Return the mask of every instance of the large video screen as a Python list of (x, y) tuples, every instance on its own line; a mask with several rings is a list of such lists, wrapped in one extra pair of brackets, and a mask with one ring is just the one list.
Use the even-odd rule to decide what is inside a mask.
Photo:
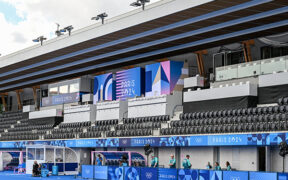
[(165, 94), (169, 94), (174, 91), (182, 91), (182, 90), (184, 86), (184, 78), (188, 77), (188, 71), (186, 67), (186, 63), (184, 66), (184, 62), (172, 61), (167, 61), (159, 63), (158, 63), (147, 65), (146, 64), (145, 79), (145, 95), (146, 97), (157, 96)]
[(124, 100), (131, 97), (134, 98), (132, 97), (142, 96), (140, 95), (144, 94), (144, 71), (142, 68), (138, 67), (136, 68), (130, 69), (122, 71), (117, 72), (116, 75), (116, 99), (124, 99)]
[(115, 100), (114, 91), (115, 93), (115, 82), (112, 73), (110, 73), (101, 75), (95, 77), (94, 82), (94, 96), (93, 100), (94, 104), (100, 101), (108, 101)]

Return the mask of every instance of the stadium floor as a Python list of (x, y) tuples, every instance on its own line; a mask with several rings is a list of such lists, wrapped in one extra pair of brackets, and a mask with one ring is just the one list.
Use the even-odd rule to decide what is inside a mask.
[(0, 180), (30, 180), (45, 179), (49, 180), (47, 179), (53, 180), (51, 179), (56, 180), (71, 180), (76, 178), (73, 176), (51, 176), (46, 178), (38, 177), (31, 177), (31, 175), (21, 174), (14, 174), (13, 172), (9, 172), (5, 171), (4, 172), (0, 172)]

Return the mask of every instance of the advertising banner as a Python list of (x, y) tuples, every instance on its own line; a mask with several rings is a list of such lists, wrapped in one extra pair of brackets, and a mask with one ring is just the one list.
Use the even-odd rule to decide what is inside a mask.
[(112, 73), (107, 73), (109, 74), (98, 75), (100, 76), (95, 76), (94, 80), (94, 84), (93, 95), (94, 93), (93, 100), (94, 104), (95, 104), (100, 101), (110, 101), (115, 100), (115, 95), (114, 97), (115, 91), (115, 81)]
[(42, 101), (41, 106), (43, 107), (56, 105), (63, 104), (78, 102), (81, 100), (81, 95), (78, 91), (77, 93), (72, 93), (57, 95), (44, 98), (42, 98)]
[(177, 169), (173, 169), (159, 168), (158, 171), (158, 180), (177, 180)]
[(223, 175), (222, 171), (210, 171), (210, 180), (222, 180), (222, 173)]
[(124, 180), (124, 167), (109, 166), (108, 169), (108, 179), (111, 180)]
[(158, 178), (158, 169), (154, 168), (141, 168), (141, 180), (157, 180)]
[(249, 179), (252, 180), (277, 180), (277, 173), (272, 173), (256, 172), (250, 172), (249, 175), (250, 176)]
[(107, 174), (108, 170), (108, 166), (94, 166), (94, 174), (95, 174), (94, 178), (98, 180), (107, 180), (108, 178), (108, 172)]
[(288, 173), (278, 173), (278, 180), (288, 180)]
[(249, 178), (249, 173), (247, 172), (230, 171), (229, 171), (223, 171), (223, 180), (248, 180)]
[(199, 170), (199, 180), (210, 180), (210, 171), (208, 170)]
[(144, 94), (144, 86), (145, 84), (144, 79), (145, 79), (144, 75), (144, 71), (142, 68), (138, 67), (136, 68), (130, 69), (122, 71), (117, 72), (116, 75), (116, 99), (122, 99), (122, 100), (130, 97), (131, 98), (135, 97), (140, 96), (143, 94)]
[(132, 167), (126, 167), (124, 168), (125, 172), (125, 176), (124, 180), (140, 180), (140, 168)]
[(179, 169), (178, 172), (178, 180), (198, 180), (199, 176), (198, 172), (199, 172), (198, 170), (186, 169)]
[[(82, 169), (81, 167), (82, 171), (82, 178), (88, 179), (92, 179), (93, 177), (93, 166), (91, 165), (82, 165)], [(107, 170), (106, 173), (107, 175)]]

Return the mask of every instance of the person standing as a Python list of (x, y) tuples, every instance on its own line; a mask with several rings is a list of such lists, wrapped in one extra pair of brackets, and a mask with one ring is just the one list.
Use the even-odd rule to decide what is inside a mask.
[(212, 170), (212, 167), (209, 161), (206, 166), (206, 169), (210, 170), (211, 168)]
[(169, 167), (172, 168), (176, 168), (176, 160), (173, 154), (169, 157), (171, 157), (169, 161)]
[(192, 166), (190, 160), (190, 156), (188, 155), (185, 156), (187, 157), (183, 160), (182, 164), (184, 169), (190, 169)]
[(151, 155), (151, 159), (152, 159), (151, 163), (151, 167), (156, 168), (158, 167), (158, 158), (153, 155)]
[(226, 165), (227, 171), (231, 171), (232, 170), (231, 167), (230, 163), (227, 161), (226, 160)]
[(221, 167), (218, 162), (215, 162), (215, 166), (214, 170), (217, 171), (221, 171)]
[(98, 154), (96, 160), (97, 165), (96, 163), (97, 166), (102, 166), (103, 159), (102, 158), (100, 154)]

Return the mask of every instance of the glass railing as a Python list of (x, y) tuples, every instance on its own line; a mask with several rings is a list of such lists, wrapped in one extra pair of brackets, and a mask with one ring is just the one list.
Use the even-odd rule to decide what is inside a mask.
[(216, 68), (216, 81), (221, 81), (233, 79), (243, 78), (247, 77), (256, 76), (274, 73), (283, 72), (287, 72), (288, 68), (288, 56), (282, 56), (284, 57), (280, 57), (262, 60), (239, 64), (221, 67)]

